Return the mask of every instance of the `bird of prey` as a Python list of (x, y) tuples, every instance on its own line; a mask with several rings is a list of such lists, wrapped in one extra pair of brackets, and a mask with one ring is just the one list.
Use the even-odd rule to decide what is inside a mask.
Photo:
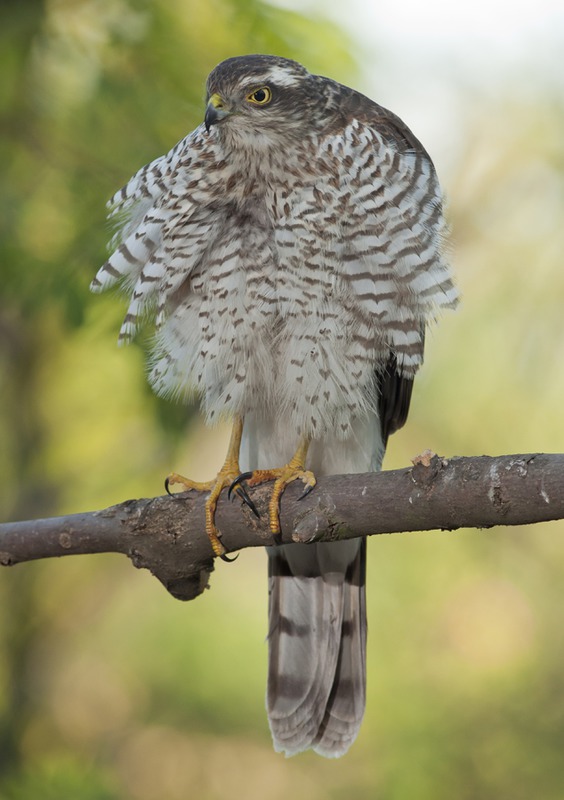
[(358, 733), (365, 707), (366, 668), (365, 539), (309, 544), (280, 545), (279, 499), (288, 483), (299, 479), (311, 491), (317, 476), (379, 470), (388, 437), (406, 421), (415, 375), (422, 362), (426, 327), (442, 309), (454, 308), (458, 298), (444, 250), (445, 230), (441, 192), (431, 159), (416, 137), (397, 116), (351, 88), (311, 73), (295, 61), (268, 55), (249, 55), (225, 59), (208, 76), (204, 122), (162, 156), (141, 169), (110, 201), (110, 217), (118, 223), (112, 254), (96, 275), (91, 288), (97, 292), (121, 282), (132, 297), (120, 333), (121, 342), (132, 339), (141, 316), (153, 316), (156, 328), (149, 379), (157, 393), (181, 398), (196, 392), (208, 423), (228, 416), (234, 423), (225, 463), (214, 481), (197, 482), (173, 473), (168, 482), (208, 492), (205, 526), (215, 555), (227, 552), (215, 523), (216, 504), (222, 490), (228, 486), (252, 506), (247, 487), (274, 480), (268, 515), (274, 543), (269, 549), (269, 660), (267, 708), (275, 749), (291, 755), (310, 748), (327, 758), (344, 755)]

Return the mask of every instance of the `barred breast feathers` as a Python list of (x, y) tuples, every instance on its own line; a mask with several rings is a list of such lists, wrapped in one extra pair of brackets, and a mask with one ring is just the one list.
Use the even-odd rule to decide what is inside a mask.
[[(341, 209), (350, 229), (342, 256), (343, 275), (358, 300), (361, 312), (371, 319), (396, 357), (399, 371), (413, 375), (423, 361), (423, 329), (441, 310), (456, 307), (458, 296), (445, 253), (446, 225), (443, 213), (443, 199), (432, 162), (423, 149), (411, 148), (402, 152), (397, 149), (397, 139), (391, 141), (378, 130), (354, 119), (349, 125), (343, 141), (343, 161), (350, 169), (349, 183), (351, 194), (347, 209)], [(354, 142), (355, 156), (346, 152), (348, 142)]]
[(210, 146), (203, 125), (175, 145), (171, 151), (143, 167), (108, 202), (109, 211), (108, 218), (118, 228), (109, 246), (116, 249), (98, 272), (91, 285), (92, 291), (101, 292), (119, 283), (132, 297), (121, 329), (119, 343), (130, 341), (135, 334), (140, 316), (145, 312), (154, 311), (159, 326), (162, 322), (166, 299), (185, 278), (196, 263), (210, 226), (210, 220), (204, 216), (193, 221), (194, 213), (199, 207), (197, 194), (204, 192), (210, 180), (205, 180), (205, 170), (210, 156), (206, 151)]
[(398, 373), (412, 379), (423, 360), (425, 326), (443, 309), (456, 306), (457, 295), (444, 252), (445, 227), (440, 190), (433, 166), (424, 149), (414, 149), (405, 137), (393, 139), (376, 128), (355, 118), (342, 130), (319, 138), (312, 160), (317, 166), (316, 179), (297, 181), (283, 193), (274, 236), (284, 280), (277, 292), (278, 310), (287, 324), (280, 342), (281, 385), (288, 387), (287, 406), (294, 425), (314, 435), (322, 430), (341, 430), (344, 438), (349, 434), (352, 419), (377, 407), (377, 383), (373, 374), (385, 370), (392, 352)]
[(278, 383), (278, 410), (311, 435), (338, 426), (346, 437), (352, 417), (376, 408), (374, 372), (384, 370), (392, 352), (398, 373), (412, 379), (423, 360), (425, 326), (443, 309), (455, 307), (458, 299), (445, 253), (445, 226), (440, 189), (432, 162), (423, 147), (397, 117), (361, 95), (331, 82), (331, 92), (344, 92), (339, 119), (283, 153), (258, 152), (254, 175), (248, 175), (252, 137), (244, 151), (228, 152), (215, 129), (208, 135), (202, 125), (165, 155), (143, 168), (110, 201), (110, 218), (121, 226), (112, 243), (117, 247), (91, 284), (96, 292), (121, 282), (132, 297), (119, 335), (122, 342), (132, 339), (142, 315), (154, 315), (158, 330), (150, 380), (158, 393), (181, 395), (192, 389), (202, 396), (208, 417), (252, 409), (252, 395), (269, 396), (273, 382)]

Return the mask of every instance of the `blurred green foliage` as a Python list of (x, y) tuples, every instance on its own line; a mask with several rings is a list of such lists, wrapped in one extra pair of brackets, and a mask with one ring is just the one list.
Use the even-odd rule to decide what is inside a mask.
[[(244, 552), (235, 566), (219, 564), (209, 593), (187, 606), (170, 599), (153, 579), (117, 556), (95, 556), (20, 566), (0, 573), (0, 797), (4, 800), (174, 800), (182, 798), (368, 798), (442, 800), (560, 798), (564, 781), (564, 637), (560, 611), (564, 589), (564, 527), (557, 523), (528, 529), (379, 537), (369, 545), (369, 709), (359, 740), (345, 759), (330, 763), (310, 754), (288, 761), (272, 752), (263, 705), (266, 661), (266, 579), (262, 552)], [(244, 52), (271, 52), (303, 60), (309, 68), (350, 83), (356, 81), (352, 46), (332, 24), (252, 0), (47, 0), (2, 4), (0, 24), (0, 481), (0, 516), (13, 519), (79, 511), (161, 491), (163, 476), (172, 468), (205, 478), (222, 463), (225, 430), (204, 431), (194, 410), (155, 400), (145, 384), (143, 346), (115, 349), (123, 303), (118, 297), (90, 297), (86, 287), (105, 255), (104, 202), (138, 167), (164, 152), (201, 121), (204, 77), (221, 58)], [(467, 94), (461, 104), (456, 158), (442, 179), (450, 196), (457, 270), (464, 304), (431, 335), (408, 426), (392, 439), (387, 467), (403, 466), (426, 446), (446, 455), (562, 450), (564, 243), (564, 102), (544, 86), (527, 96), (517, 82), (500, 85), (496, 99)]]

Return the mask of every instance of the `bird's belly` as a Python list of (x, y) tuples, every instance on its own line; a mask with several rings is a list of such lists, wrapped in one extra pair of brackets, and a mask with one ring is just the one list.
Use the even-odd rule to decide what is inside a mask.
[(375, 366), (378, 356), (374, 332), (370, 331), (346, 296), (333, 293), (288, 294), (285, 283), (269, 280), (249, 282), (248, 276), (232, 276), (230, 287), (208, 279), (199, 290), (191, 292), (171, 316), (158, 337), (151, 380), (158, 393), (181, 395), (194, 392), (200, 396), (203, 410), (209, 421), (238, 414), (281, 420), (299, 434), (317, 438), (331, 431), (332, 435), (345, 439), (351, 434), (351, 424), (375, 408)]

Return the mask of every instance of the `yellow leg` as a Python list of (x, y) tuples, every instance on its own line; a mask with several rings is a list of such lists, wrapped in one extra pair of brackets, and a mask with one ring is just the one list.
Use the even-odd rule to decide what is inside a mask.
[(310, 442), (307, 438), (303, 438), (291, 460), (281, 468), (258, 470), (239, 476), (239, 480), (232, 484), (231, 489), (240, 481), (245, 481), (248, 486), (254, 486), (274, 480), (274, 485), (269, 504), (269, 523), (271, 532), (276, 538), (280, 533), (280, 499), (288, 484), (296, 480), (300, 480), (306, 485), (302, 498), (311, 491), (317, 482), (313, 472), (305, 469), (305, 462)]
[(176, 473), (169, 474), (165, 482), (165, 487), (168, 491), (170, 485), (181, 485), (186, 490), (206, 491), (210, 492), (205, 505), (205, 526), (214, 554), (225, 560), (230, 560), (225, 557), (226, 550), (220, 540), (221, 535), (215, 524), (215, 515), (218, 501), (222, 490), (232, 485), (233, 481), (240, 475), (239, 455), (243, 426), (243, 419), (237, 415), (234, 421), (227, 453), (225, 461), (215, 480), (204, 482), (197, 482)]

